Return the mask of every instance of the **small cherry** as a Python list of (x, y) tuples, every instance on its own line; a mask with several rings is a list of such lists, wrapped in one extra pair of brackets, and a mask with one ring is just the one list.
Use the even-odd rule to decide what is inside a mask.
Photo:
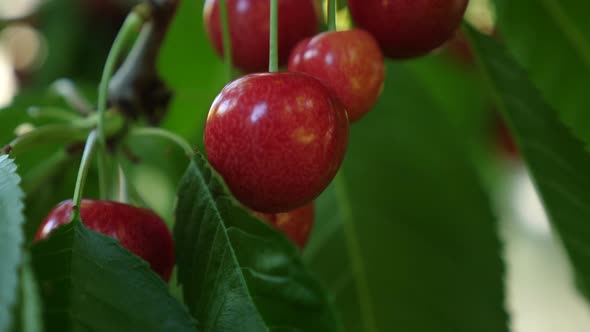
[[(85, 199), (80, 203), (80, 215), (85, 226), (95, 231), (109, 236), (119, 240), (121, 245), (149, 263), (152, 270), (161, 276), (165, 281), (169, 281), (175, 261), (173, 240), (171, 234), (166, 225), (159, 216), (149, 210), (115, 202), (107, 201), (89, 200)], [(36, 233), (35, 241), (46, 239), (56, 228), (71, 221), (73, 205), (70, 199), (57, 205), (46, 217)]]
[(351, 15), (356, 24), (371, 33), (378, 41), (385, 55), (389, 57), (398, 59), (422, 56), (437, 48), (452, 37), (461, 22), (469, 0), (391, 0), (387, 1), (377, 0), (348, 0), (348, 4)]
[[(232, 63), (244, 72), (257, 72), (266, 71), (269, 63), (270, 5), (270, 0), (226, 0), (232, 49)], [(299, 41), (315, 34), (319, 31), (320, 23), (319, 9), (315, 0), (278, 0), (279, 23), (278, 30), (278, 48), (280, 65), (285, 64), (292, 49)], [(223, 56), (223, 50), (222, 33), (218, 0), (206, 0), (204, 10), (204, 22), (209, 38), (218, 54)]]
[(300, 42), (290, 56), (288, 70), (293, 71), (305, 72), (318, 78), (334, 91), (343, 103), (348, 113), (349, 120), (353, 123), (369, 112), (381, 93), (385, 78), (384, 57), (375, 38), (366, 31), (358, 29), (344, 31), (334, 31), (326, 32)]
[(269, 223), (285, 233), (290, 240), (299, 246), (300, 250), (304, 248), (308, 240), (314, 221), (314, 204), (313, 202), (300, 208), (288, 212), (272, 214), (256, 212), (252, 212), (253, 215)]
[(348, 121), (345, 109), (333, 92), (317, 79), (304, 73), (281, 72), (275, 73), (251, 74), (235, 80), (224, 88), (212, 104), (205, 126), (205, 148), (211, 165), (222, 177), (237, 200), (252, 210), (267, 213), (285, 212), (298, 208), (314, 200), (331, 182), (343, 160), (348, 140)]

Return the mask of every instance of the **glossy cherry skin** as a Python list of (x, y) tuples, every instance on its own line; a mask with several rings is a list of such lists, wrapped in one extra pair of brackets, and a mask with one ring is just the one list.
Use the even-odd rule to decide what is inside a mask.
[(469, 0), (347, 0), (351, 15), (356, 24), (371, 33), (378, 41), (385, 55), (396, 59), (411, 58), (424, 55), (437, 48), (452, 37), (461, 22)]
[[(121, 245), (150, 264), (151, 269), (162, 277), (165, 281), (169, 281), (175, 261), (173, 240), (169, 230), (161, 218), (149, 210), (115, 202), (107, 201), (90, 200), (84, 199), (80, 205), (80, 214), (84, 225), (93, 230), (119, 240)], [(67, 200), (57, 205), (46, 217), (36, 233), (35, 241), (46, 239), (56, 228), (71, 221), (72, 215), (72, 200)]]
[(290, 57), (288, 67), (289, 71), (305, 72), (321, 80), (336, 93), (344, 105), (348, 113), (349, 120), (353, 123), (369, 112), (381, 93), (385, 78), (384, 58), (377, 42), (368, 32), (358, 29), (344, 31), (335, 31), (322, 33), (312, 38), (308, 38), (297, 45)]
[(211, 166), (222, 176), (233, 195), (245, 206), (255, 211), (273, 213), (289, 211), (313, 201), (330, 183), (343, 161), (348, 140), (348, 121), (345, 109), (329, 88), (312, 76), (302, 73), (276, 73), (251, 74), (238, 79), (226, 86), (216, 98), (209, 112), (205, 128), (205, 147)]
[[(268, 70), (269, 57), (270, 9), (270, 0), (226, 0), (228, 11), (232, 49), (232, 63), (244, 72), (262, 72)], [(319, 32), (320, 22), (319, 8), (314, 0), (278, 0), (279, 21), (278, 30), (278, 49), (280, 65), (286, 64), (292, 48), (301, 40)], [(217, 53), (223, 57), (223, 47), (218, 0), (206, 0), (204, 11), (204, 22), (207, 33)]]
[(290, 240), (299, 246), (300, 250), (304, 248), (311, 232), (314, 221), (314, 204), (313, 202), (300, 208), (288, 212), (272, 214), (256, 212), (253, 212), (253, 215), (269, 223), (285, 233)]

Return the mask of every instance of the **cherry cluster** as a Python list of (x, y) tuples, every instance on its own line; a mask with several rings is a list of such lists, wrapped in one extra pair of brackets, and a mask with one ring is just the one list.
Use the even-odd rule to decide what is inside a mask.
[[(205, 146), (210, 164), (221, 176), (236, 199), (260, 217), (276, 225), (301, 246), (305, 245), (313, 220), (313, 202), (333, 180), (344, 158), (349, 136), (349, 124), (359, 120), (371, 110), (382, 91), (385, 79), (384, 55), (394, 59), (404, 59), (425, 55), (450, 39), (462, 20), (468, 0), (348, 0), (348, 8), (358, 28), (344, 31), (331, 31), (320, 33), (320, 10), (316, 0), (278, 0), (278, 59), (281, 66), (287, 65), (288, 72), (264, 72), (269, 60), (270, 0), (226, 0), (232, 64), (246, 74), (227, 85), (211, 105), (205, 128)], [(204, 9), (205, 26), (213, 46), (219, 55), (224, 57), (222, 19), (219, 0), (207, 0)], [(308, 213), (301, 213), (301, 209), (308, 209)]]
[[(263, 72), (269, 62), (270, 0), (226, 0), (231, 46), (231, 63), (246, 74), (228, 84), (215, 99), (208, 114), (205, 130), (205, 147), (211, 165), (222, 177), (235, 198), (256, 216), (277, 227), (302, 248), (307, 242), (314, 220), (314, 201), (333, 180), (344, 159), (349, 137), (349, 124), (359, 120), (371, 110), (382, 92), (385, 79), (384, 56), (399, 59), (421, 56), (440, 46), (452, 36), (463, 16), (468, 0), (348, 0), (348, 7), (358, 28), (344, 31), (331, 31), (320, 33), (320, 12), (316, 0), (278, 0), (277, 44), (279, 65), (288, 67), (285, 72)], [(70, 200), (61, 203), (51, 211), (39, 228), (36, 240), (45, 239), (58, 227), (71, 221), (74, 209), (78, 209), (85, 224), (92, 229), (120, 240), (122, 245), (147, 261), (164, 280), (169, 280), (174, 264), (173, 240), (165, 222), (151, 211), (125, 204), (107, 201), (83, 200), (78, 208)], [(204, 9), (205, 26), (214, 47), (220, 55), (224, 56), (219, 0), (207, 0)]]
[[(136, 35), (139, 28), (141, 37), (137, 38), (131, 51), (111, 80), (103, 76), (103, 80), (108, 83), (103, 90), (110, 108), (108, 115), (118, 121), (124, 128), (120, 128), (111, 134), (108, 149), (112, 152), (118, 148), (118, 140), (128, 133), (123, 132), (131, 122), (136, 121), (141, 115), (152, 124), (158, 123), (171, 97), (171, 93), (165, 83), (159, 76), (156, 69), (156, 57), (178, 6), (179, 0), (148, 0), (137, 5), (129, 15), (120, 32), (118, 40), (128, 40), (130, 34)], [(79, 215), (84, 225), (93, 230), (119, 240), (121, 245), (150, 264), (151, 269), (167, 282), (170, 278), (174, 267), (175, 259), (173, 238), (165, 222), (152, 211), (125, 203), (103, 200), (82, 199), (80, 203), (70, 199), (60, 203), (50, 211), (39, 227), (35, 237), (35, 242), (45, 240), (62, 225), (72, 222), (74, 215)], [(78, 111), (82, 116), (71, 121), (92, 123), (101, 132), (100, 115), (100, 99), (96, 114), (85, 99), (69, 81), (61, 81), (56, 87), (70, 106)], [(95, 10), (106, 10), (111, 1), (91, 1)], [(113, 46), (108, 58), (115, 54), (113, 63), (117, 62), (122, 48)], [(109, 59), (104, 72), (111, 72), (114, 68), (109, 69)], [(105, 117), (107, 103), (105, 97), (103, 113)], [(102, 128), (105, 138), (104, 144), (106, 149), (106, 130)], [(85, 182), (79, 177), (77, 185)]]

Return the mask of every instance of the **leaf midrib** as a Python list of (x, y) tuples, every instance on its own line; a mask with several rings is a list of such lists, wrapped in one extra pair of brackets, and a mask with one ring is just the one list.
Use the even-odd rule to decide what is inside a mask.
[[(217, 219), (223, 231), (223, 234), (227, 240), (232, 259), (239, 268), (240, 265), (228, 234), (216, 201), (213, 196), (209, 188), (208, 184), (197, 165), (193, 162), (196, 171), (194, 172), (197, 178), (201, 183), (202, 187), (205, 188), (206, 197), (210, 202), (214, 210)], [(260, 321), (264, 322), (265, 324), (266, 331), (270, 331), (265, 321), (261, 315), (253, 299), (246, 281), (240, 267), (238, 273), (240, 280), (244, 287), (249, 300), (256, 309), (257, 316), (259, 317)], [(215, 176), (211, 172), (211, 177)], [(209, 171), (213, 172), (212, 170)]]

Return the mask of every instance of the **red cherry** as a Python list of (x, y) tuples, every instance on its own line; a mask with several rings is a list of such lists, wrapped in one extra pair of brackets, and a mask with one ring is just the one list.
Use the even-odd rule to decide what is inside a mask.
[(342, 163), (348, 140), (348, 122), (346, 112), (341, 103), (324, 84), (311, 76), (301, 73), (282, 72), (247, 75), (227, 85), (216, 98), (209, 112), (205, 129), (205, 148), (212, 167), (220, 173), (230, 190), (241, 203), (253, 210), (268, 213), (286, 212), (302, 206), (312, 201), (328, 186)]
[[(235, 66), (246, 72), (256, 72), (267, 71), (269, 62), (270, 0), (226, 0), (227, 4), (232, 48), (232, 61)], [(299, 41), (315, 34), (319, 31), (320, 21), (317, 4), (314, 0), (279, 0), (278, 40), (279, 61), (281, 65), (285, 64), (292, 49)], [(218, 0), (206, 0), (204, 10), (204, 22), (209, 38), (218, 54), (223, 55), (222, 33)]]
[[(174, 264), (174, 248), (171, 234), (164, 222), (152, 211), (116, 202), (89, 200), (84, 199), (80, 207), (80, 214), (84, 224), (91, 229), (119, 240), (121, 245), (149, 263), (153, 271), (160, 275), (164, 280), (169, 281)], [(48, 215), (40, 226), (35, 237), (35, 241), (45, 239), (58, 227), (71, 221), (73, 204), (70, 199), (57, 205)]]
[(350, 12), (356, 24), (365, 29), (375, 36), (386, 56), (393, 58), (410, 58), (424, 55), (440, 46), (451, 37), (460, 24), (469, 0), (391, 0), (387, 1), (377, 0), (348, 0)]
[(348, 113), (349, 121), (357, 121), (370, 110), (377, 100), (382, 90), (385, 77), (385, 71), (383, 55), (376, 41), (368, 32), (358, 29), (348, 31), (326, 32), (300, 42), (293, 51), (289, 60), (289, 70), (308, 73), (322, 80), (328, 87), (332, 88), (343, 103)]
[(313, 202), (300, 208), (288, 212), (271, 214), (256, 212), (251, 212), (257, 217), (271, 224), (286, 234), (289, 239), (295, 243), (302, 249), (303, 249), (307, 242), (314, 222), (314, 204)]

